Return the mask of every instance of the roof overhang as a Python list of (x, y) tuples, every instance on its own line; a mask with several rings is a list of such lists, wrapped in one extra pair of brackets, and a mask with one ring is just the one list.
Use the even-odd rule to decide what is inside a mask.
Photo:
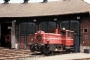
[(0, 4), (0, 17), (30, 17), (45, 16), (60, 15), (73, 14), (82, 13), (89, 12), (90, 10), (90, 5), (81, 0), (71, 0), (69, 1), (59, 1), (61, 2), (57, 1), (55, 2), (41, 3), (29, 3), (25, 4), (15, 3), (4, 4)]

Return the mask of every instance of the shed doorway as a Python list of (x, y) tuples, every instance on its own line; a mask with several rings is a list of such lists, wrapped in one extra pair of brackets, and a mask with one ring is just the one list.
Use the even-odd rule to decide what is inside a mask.
[(74, 51), (76, 52), (80, 52), (80, 34), (79, 36), (80, 32), (80, 25), (79, 21), (75, 20), (68, 20), (61, 22), (60, 26), (61, 25), (60, 29), (61, 28), (65, 28), (65, 29), (74, 31)]
[(2, 23), (1, 26), (1, 47), (11, 48), (11, 29), (12, 23)]

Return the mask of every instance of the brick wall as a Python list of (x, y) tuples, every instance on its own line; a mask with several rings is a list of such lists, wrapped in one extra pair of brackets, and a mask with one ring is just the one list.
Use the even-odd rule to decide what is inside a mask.
[(80, 29), (80, 45), (83, 46), (90, 46), (90, 17), (88, 18), (84, 18), (81, 20)]

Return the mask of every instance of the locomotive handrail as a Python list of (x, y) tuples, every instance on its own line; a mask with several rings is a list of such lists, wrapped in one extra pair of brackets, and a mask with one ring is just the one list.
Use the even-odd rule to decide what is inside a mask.
[(49, 30), (47, 33), (52, 33), (52, 31), (55, 33), (55, 30)]

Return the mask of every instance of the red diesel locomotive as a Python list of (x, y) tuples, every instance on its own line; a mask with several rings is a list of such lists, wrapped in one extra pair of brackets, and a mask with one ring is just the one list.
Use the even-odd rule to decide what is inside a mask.
[(30, 40), (32, 40), (32, 42), (30, 44), (30, 49), (32, 52), (37, 51), (45, 54), (49, 54), (51, 52), (58, 51), (62, 52), (62, 51), (66, 52), (64, 51), (73, 51), (74, 45), (74, 31), (59, 29), (54, 29), (56, 30), (52, 30), (47, 33), (46, 33), (43, 31), (42, 30), (38, 31), (34, 34), (34, 38)]

